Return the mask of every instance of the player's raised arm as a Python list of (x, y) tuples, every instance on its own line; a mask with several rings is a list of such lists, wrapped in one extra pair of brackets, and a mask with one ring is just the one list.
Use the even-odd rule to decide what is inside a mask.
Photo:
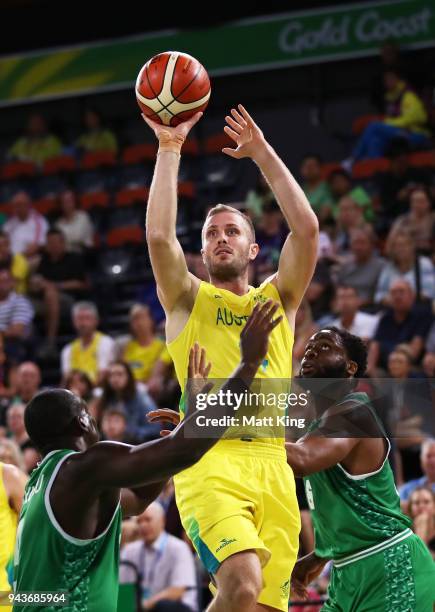
[(203, 113), (198, 113), (190, 119), (180, 124), (176, 127), (170, 127), (158, 124), (143, 116), (144, 120), (154, 131), (159, 142), (159, 148), (148, 202), (146, 218), (146, 237), (153, 271), (157, 285), (159, 298), (166, 312), (171, 312), (181, 297), (192, 291), (192, 298), (199, 284), (199, 280), (189, 273), (182, 248), (176, 236), (177, 200), (177, 184), (181, 147), (190, 130), (201, 117)]
[(287, 314), (297, 309), (313, 274), (317, 255), (318, 231), (318, 221), (303, 191), (288, 169), (264, 137), (262, 132), (242, 105), (238, 105), (238, 110), (232, 108), (231, 115), (226, 117), (227, 125), (224, 129), (237, 145), (236, 149), (224, 148), (222, 152), (237, 159), (249, 157), (257, 164), (267, 180), (281, 209), (291, 231), (282, 250), (275, 282)]

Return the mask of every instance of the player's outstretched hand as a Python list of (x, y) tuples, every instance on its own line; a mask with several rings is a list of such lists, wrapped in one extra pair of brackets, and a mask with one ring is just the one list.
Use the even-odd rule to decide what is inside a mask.
[(207, 383), (207, 379), (211, 368), (211, 362), (207, 363), (205, 348), (201, 348), (197, 342), (191, 347), (189, 354), (187, 393), (187, 408), (189, 412), (196, 406), (196, 397), (199, 393), (204, 394), (208, 393), (213, 387), (213, 383)]
[(271, 332), (282, 320), (282, 315), (274, 319), (274, 316), (280, 304), (270, 299), (263, 304), (257, 303), (254, 308), (252, 313), (248, 319), (244, 328), (241, 334), (240, 344), (242, 356), (242, 362), (259, 366), (267, 354), (269, 337)]
[(237, 148), (224, 147), (222, 152), (234, 158), (239, 159), (246, 157), (253, 158), (260, 148), (265, 146), (266, 142), (264, 138), (263, 133), (243, 106), (239, 103), (238, 110), (231, 108), (231, 115), (225, 117), (227, 124), (224, 128), (225, 133), (235, 142)]
[[(180, 416), (179, 412), (166, 408), (161, 408), (154, 410), (150, 411), (146, 416), (147, 420), (151, 423), (169, 423), (174, 425), (178, 425), (180, 421)], [(160, 436), (164, 437), (172, 432), (166, 429), (160, 430)]]
[(203, 115), (203, 112), (198, 112), (189, 119), (185, 121), (174, 127), (164, 125), (156, 122), (150, 119), (143, 114), (141, 115), (144, 120), (154, 132), (158, 140), (160, 135), (164, 131), (168, 132), (171, 138), (175, 139), (176, 135), (181, 135), (185, 139), (190, 131)]

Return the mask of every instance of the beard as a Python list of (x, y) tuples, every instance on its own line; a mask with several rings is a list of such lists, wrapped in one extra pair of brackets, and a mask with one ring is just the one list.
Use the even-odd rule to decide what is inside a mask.
[(205, 257), (205, 265), (211, 278), (214, 278), (220, 281), (230, 281), (238, 278), (245, 273), (249, 265), (249, 258), (241, 256), (233, 259), (231, 262), (221, 262), (213, 261), (211, 257)]

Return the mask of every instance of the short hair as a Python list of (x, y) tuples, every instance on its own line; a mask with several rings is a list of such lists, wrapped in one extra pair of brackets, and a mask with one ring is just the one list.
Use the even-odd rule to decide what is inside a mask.
[(346, 284), (338, 284), (336, 288), (336, 293), (340, 290), (351, 290), (357, 295), (358, 295), (358, 291), (357, 290), (354, 286)]
[(209, 210), (203, 225), (202, 234), (202, 240), (204, 237), (204, 228), (206, 223), (208, 219), (220, 213), (227, 212), (233, 213), (239, 215), (248, 224), (251, 236), (252, 242), (255, 242), (255, 229), (252, 220), (245, 214), (239, 210), (231, 206), (223, 204), (218, 204)]
[(425, 453), (428, 448), (434, 445), (435, 445), (435, 438), (427, 438), (421, 443), (420, 456), (421, 456)]
[(27, 432), (32, 441), (39, 450), (43, 450), (59, 437), (67, 435), (67, 429), (74, 417), (81, 413), (82, 404), (82, 400), (70, 391), (63, 389), (49, 389), (40, 392), (34, 396), (25, 409), (24, 421)]
[(98, 320), (99, 316), (98, 310), (96, 306), (93, 302), (87, 301), (79, 301), (73, 306), (72, 311), (72, 317), (74, 318), (78, 312), (83, 311), (85, 310), (93, 313)]
[(149, 313), (147, 314), (151, 315), (150, 307), (146, 304), (134, 303), (131, 307), (129, 311), (129, 318), (130, 320), (138, 313), (143, 311)]
[(328, 175), (328, 181), (332, 181), (335, 177), (339, 176), (343, 177), (347, 180), (352, 183), (352, 177), (350, 173), (343, 168), (334, 168)]
[(302, 158), (302, 163), (306, 161), (308, 159), (313, 159), (319, 163), (320, 165), (323, 161), (323, 159), (320, 154), (312, 152), (307, 152), (309, 153), (304, 154)]
[(367, 350), (366, 346), (360, 337), (352, 334), (345, 330), (340, 329), (334, 326), (328, 326), (327, 329), (336, 333), (341, 339), (347, 354), (349, 358), (357, 364), (357, 369), (355, 373), (355, 378), (360, 378), (364, 376), (367, 368)]
[(50, 228), (47, 232), (46, 236), (58, 235), (59, 236), (63, 239), (65, 240), (65, 235), (63, 231), (57, 228)]

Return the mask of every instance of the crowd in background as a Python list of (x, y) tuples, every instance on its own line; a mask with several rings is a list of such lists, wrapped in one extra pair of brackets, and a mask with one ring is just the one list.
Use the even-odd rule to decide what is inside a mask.
[[(362, 337), (368, 346), (367, 389), (373, 379), (388, 378), (403, 383), (410, 380), (430, 381), (435, 372), (435, 210), (435, 173), (430, 169), (410, 166), (411, 151), (432, 148), (430, 108), (403, 76), (397, 52), (385, 50), (383, 80), (375, 79), (373, 96), (382, 115), (365, 127), (344, 165), (324, 174), (324, 161), (314, 152), (306, 153), (294, 171), (320, 221), (320, 236), (317, 266), (296, 318), (293, 368), (296, 373), (307, 341), (314, 332), (327, 325), (336, 325)], [(0, 217), (0, 461), (11, 462), (29, 473), (41, 458), (26, 434), (23, 415), (26, 403), (42, 388), (41, 364), (47, 356), (58, 360), (61, 375), (58, 382), (87, 401), (105, 439), (135, 444), (159, 437), (160, 427), (147, 421), (146, 414), (158, 406), (176, 408), (180, 392), (164, 339), (164, 324), (153, 319), (153, 310), (145, 303), (132, 304), (125, 334), (114, 338), (100, 326), (96, 296), (89, 270), (94, 243), (94, 231), (90, 215), (79, 207), (77, 194), (69, 188), (59, 194), (57, 212), (49, 221), (34, 209), (31, 194), (20, 188), (11, 197), (12, 215)], [(399, 437), (392, 460), (403, 506), (412, 518), (414, 527), (435, 556), (435, 442), (429, 421), (419, 416), (418, 406), (391, 407), (396, 416), (381, 414), (389, 434)], [(158, 555), (163, 541), (168, 560), (167, 576), (147, 576), (149, 590), (160, 593), (169, 591), (182, 610), (197, 610), (194, 594), (198, 570), (183, 536), (170, 483), (156, 505), (125, 525), (123, 560)], [(103, 125), (99, 112), (89, 108), (85, 115), (85, 131), (75, 142), (67, 145), (50, 132), (42, 114), (31, 115), (26, 131), (9, 149), (6, 158), (41, 163), (64, 152), (106, 151), (117, 152), (117, 137)], [(227, 202), (246, 212), (254, 222), (260, 252), (251, 269), (251, 284), (259, 284), (275, 271), (288, 228), (267, 184), (260, 175), (243, 202)], [(358, 160), (385, 157), (390, 160), (389, 169), (360, 182), (352, 178), (352, 167)], [(303, 515), (302, 552), (308, 552), (313, 543), (308, 511), (301, 492), (301, 506)], [(58, 351), (59, 325), (64, 318), (71, 318), (75, 337)], [(199, 253), (185, 253), (192, 272), (207, 281), (207, 273)], [(35, 320), (43, 327), (43, 341), (34, 342)], [(327, 588), (327, 569), (319, 581), (319, 590)], [(157, 609), (159, 599), (150, 595), (150, 609)], [(433, 388), (428, 387), (428, 399), (433, 412)]]

